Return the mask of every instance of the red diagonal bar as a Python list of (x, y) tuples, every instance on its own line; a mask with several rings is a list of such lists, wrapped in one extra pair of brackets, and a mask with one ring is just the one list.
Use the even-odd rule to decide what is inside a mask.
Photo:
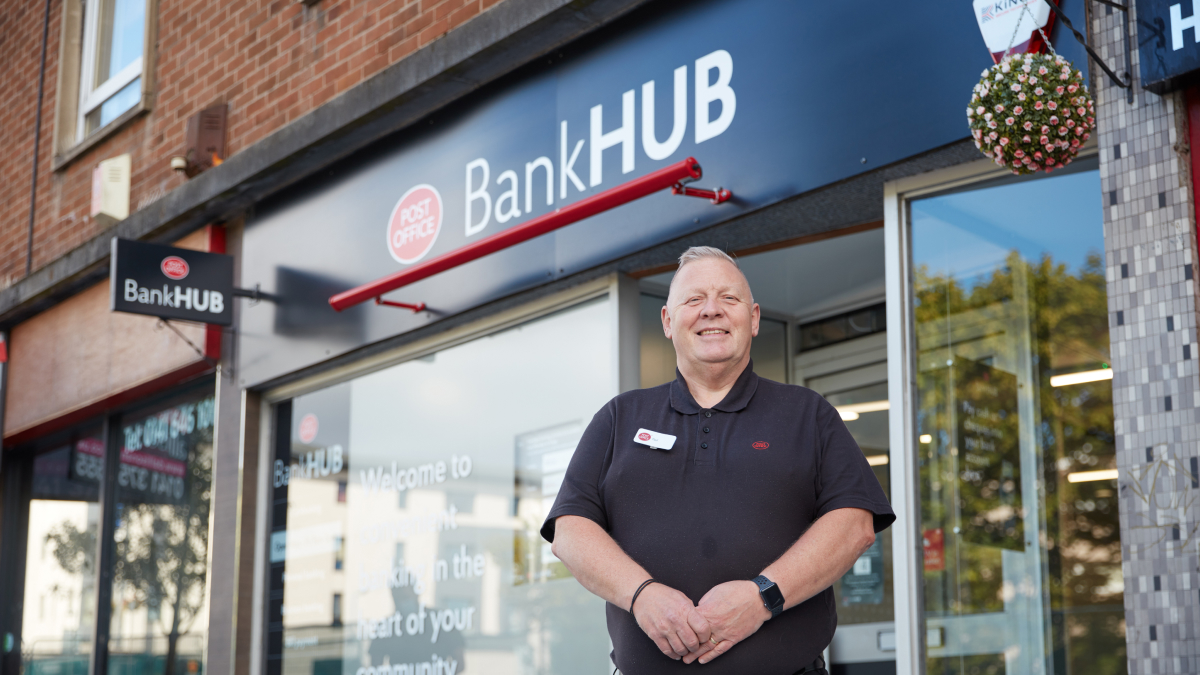
[(472, 243), (433, 259), (331, 297), (328, 302), (337, 311), (341, 311), (395, 290), (547, 233), (685, 181), (699, 179), (702, 174), (701, 167), (694, 158), (690, 157), (677, 163), (579, 201), (550, 213)]

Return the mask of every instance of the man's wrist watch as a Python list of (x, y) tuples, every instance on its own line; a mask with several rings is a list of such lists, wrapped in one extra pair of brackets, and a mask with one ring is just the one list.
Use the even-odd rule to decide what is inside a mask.
[(785, 602), (782, 593), (775, 582), (772, 581), (765, 576), (761, 575), (752, 580), (758, 587), (760, 595), (764, 605), (771, 613), (771, 618), (777, 617), (783, 610)]

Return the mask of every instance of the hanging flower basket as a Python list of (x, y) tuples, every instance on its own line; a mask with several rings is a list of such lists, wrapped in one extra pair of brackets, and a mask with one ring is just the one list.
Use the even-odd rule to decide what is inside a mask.
[(1048, 172), (1066, 165), (1076, 156), (1080, 147), (1088, 140), (1095, 125), (1093, 100), (1084, 83), (1083, 75), (1061, 56), (1042, 54), (1012, 54), (982, 73), (981, 81), (975, 86), (967, 116), (977, 148), (999, 165), (1010, 169), (1016, 174), (1028, 174), (1043, 170)]

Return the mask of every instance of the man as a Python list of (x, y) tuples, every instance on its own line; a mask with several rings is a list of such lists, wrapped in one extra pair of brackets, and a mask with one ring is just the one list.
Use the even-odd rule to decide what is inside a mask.
[(750, 345), (759, 328), (760, 311), (736, 262), (717, 248), (693, 247), (682, 255), (661, 315), (664, 331), (677, 352), (677, 378), (672, 384), (620, 394), (595, 415), (576, 450), (557, 499), (541, 531), (554, 552), (588, 590), (605, 599), (614, 660), (623, 675), (678, 673), (781, 675), (825, 672), (820, 655), (831, 639), (837, 620), (831, 587), (895, 518), (876, 478), (834, 408), (812, 390), (761, 379), (751, 370)]

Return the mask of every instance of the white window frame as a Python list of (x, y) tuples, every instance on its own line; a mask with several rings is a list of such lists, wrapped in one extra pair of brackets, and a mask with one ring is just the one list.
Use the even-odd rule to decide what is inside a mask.
[[(142, 76), (146, 50), (145, 46), (151, 18), (149, 2), (144, 9), (143, 34), (143, 53), (118, 73), (95, 89), (95, 64), (99, 25), (100, 0), (85, 0), (83, 48), (81, 58), (79, 103), (76, 124), (76, 142), (84, 141), (86, 137), (86, 121), (89, 114), (96, 110), (110, 98), (136, 79)], [(146, 89), (143, 81), (139, 94)]]

